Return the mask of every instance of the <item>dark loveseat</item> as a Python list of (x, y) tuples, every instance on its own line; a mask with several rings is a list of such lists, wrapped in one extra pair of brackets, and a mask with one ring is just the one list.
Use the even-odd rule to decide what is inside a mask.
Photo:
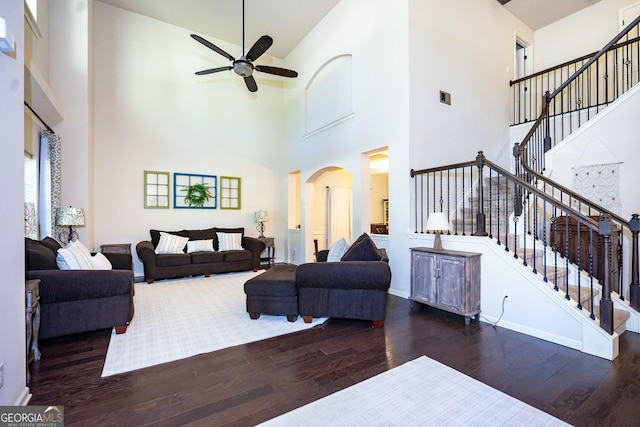
[(377, 247), (367, 234), (363, 234), (355, 242), (339, 262), (326, 262), (328, 251), (320, 251), (317, 256), (318, 262), (301, 264), (295, 270), (295, 282), (298, 288), (298, 297), (299, 313), (306, 323), (310, 323), (313, 317), (326, 317), (371, 320), (376, 328), (381, 328), (386, 317), (386, 307), (391, 278), (391, 273), (385, 249)]
[[(257, 271), (260, 267), (260, 256), (265, 248), (265, 243), (256, 238), (244, 236), (244, 228), (209, 228), (211, 229), (196, 230), (167, 231), (167, 233), (184, 237), (188, 237), (190, 241), (207, 240), (213, 240), (214, 252), (199, 252), (187, 253), (185, 248), (183, 252), (175, 254), (156, 254), (155, 249), (160, 241), (160, 230), (150, 229), (151, 241), (140, 241), (136, 247), (137, 254), (144, 266), (144, 276), (147, 283), (151, 283), (155, 280), (203, 275), (207, 277), (211, 274), (251, 270)], [(217, 233), (242, 233), (242, 250), (219, 251), (219, 245)]]
[(41, 339), (115, 327), (117, 333), (123, 333), (133, 316), (134, 311), (133, 296), (134, 290), (130, 256), (125, 254), (104, 254), (111, 263), (114, 270), (59, 270), (56, 261), (57, 251), (60, 247), (59, 242), (47, 237), (41, 241), (25, 238), (25, 255), (26, 279), (40, 279), (39, 289), (41, 314), (39, 337)]

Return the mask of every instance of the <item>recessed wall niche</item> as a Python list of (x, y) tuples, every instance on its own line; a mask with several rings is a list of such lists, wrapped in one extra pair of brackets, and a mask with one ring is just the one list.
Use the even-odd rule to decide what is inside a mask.
[(322, 65), (311, 79), (306, 89), (306, 137), (310, 136), (339, 123), (353, 116), (352, 89), (352, 55), (347, 54), (334, 57)]

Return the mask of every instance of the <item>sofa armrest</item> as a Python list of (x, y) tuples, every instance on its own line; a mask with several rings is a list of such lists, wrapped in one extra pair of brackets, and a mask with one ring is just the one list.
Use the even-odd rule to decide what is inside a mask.
[(242, 239), (242, 244), (241, 242), (243, 248), (250, 251), (252, 255), (252, 266), (255, 270), (260, 268), (260, 256), (264, 250), (265, 246), (264, 242), (256, 238), (251, 237), (247, 236), (243, 236)]
[(155, 279), (156, 275), (156, 256), (155, 249), (151, 241), (140, 241), (136, 246), (136, 252), (140, 260), (142, 261), (144, 269), (144, 275), (145, 279)]
[(386, 262), (380, 261), (343, 261), (341, 262), (331, 262), (307, 263), (299, 265), (296, 270), (296, 283), (299, 288), (329, 288), (352, 289), (369, 289), (386, 290), (389, 288), (391, 280), (391, 271), (389, 266)]
[(26, 272), (26, 279), (40, 279), (39, 291), (41, 304), (111, 297), (117, 295), (133, 295), (134, 289), (134, 280), (133, 273), (129, 270), (38, 270)]

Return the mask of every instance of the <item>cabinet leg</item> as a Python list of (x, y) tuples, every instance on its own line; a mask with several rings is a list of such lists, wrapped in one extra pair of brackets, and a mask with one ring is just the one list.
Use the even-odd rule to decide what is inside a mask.
[(418, 311), (420, 310), (422, 306), (421, 304), (417, 302), (412, 300), (411, 302), (410, 300), (410, 311), (413, 312)]
[(468, 316), (465, 316), (465, 325), (469, 325), (470, 323), (470, 319), (472, 319)]

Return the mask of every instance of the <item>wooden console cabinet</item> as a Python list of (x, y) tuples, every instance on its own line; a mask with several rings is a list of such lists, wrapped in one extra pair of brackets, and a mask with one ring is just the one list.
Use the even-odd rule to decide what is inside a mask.
[(417, 303), (421, 303), (464, 316), (466, 325), (470, 323), (470, 319), (473, 315), (478, 321), (480, 310), (480, 289), (481, 275), (480, 253), (476, 253), (447, 250), (436, 250), (424, 247), (411, 248), (411, 293), (410, 298), (412, 307)]

